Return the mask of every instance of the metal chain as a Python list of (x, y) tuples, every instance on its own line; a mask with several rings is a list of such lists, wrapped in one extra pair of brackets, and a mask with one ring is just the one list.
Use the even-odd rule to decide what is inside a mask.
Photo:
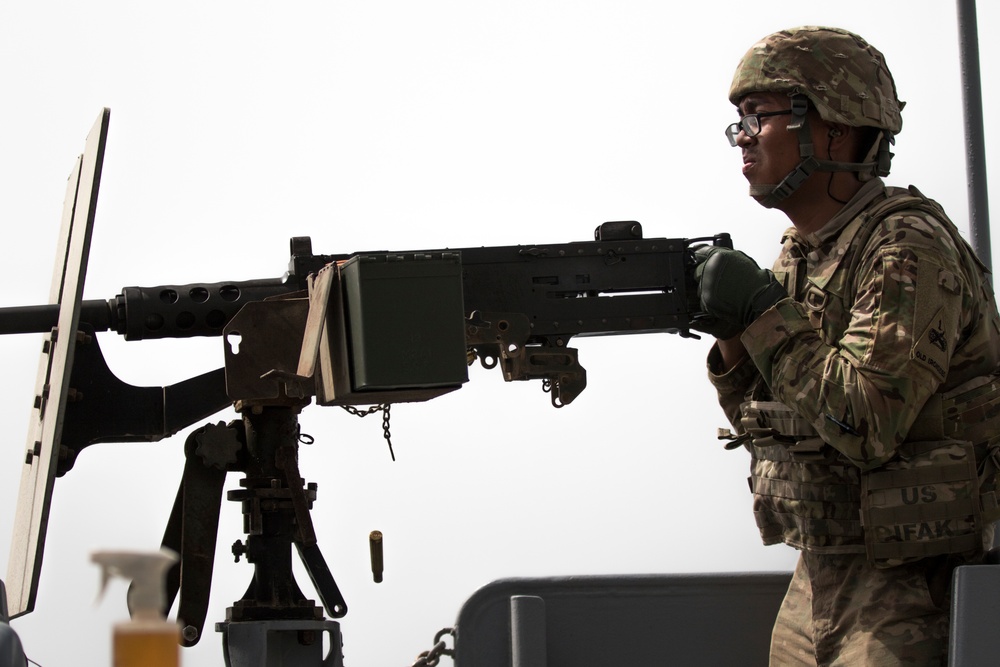
[(441, 630), (435, 635), (433, 648), (419, 654), (416, 660), (410, 667), (434, 667), (439, 664), (441, 656), (445, 656), (454, 658), (454, 647), (449, 649), (443, 639), (444, 635), (450, 635), (455, 638), (455, 629), (448, 627)]
[(341, 407), (350, 414), (360, 417), (365, 417), (375, 413), (383, 409), (383, 403), (378, 405), (370, 406), (366, 411), (362, 411), (351, 405), (342, 405)]
[(390, 412), (391, 404), (385, 404), (383, 411), (383, 417), (382, 421), (383, 431), (383, 436), (388, 445), (392, 461), (395, 461), (394, 453), (391, 441), (390, 426)]
[(355, 416), (363, 418), (380, 411), (383, 413), (382, 425), (383, 429), (383, 436), (387, 443), (392, 460), (395, 461), (394, 453), (391, 441), (390, 424), (390, 412), (391, 404), (380, 404), (369, 407), (367, 410), (362, 411), (353, 406), (345, 405), (340, 406), (347, 412)]

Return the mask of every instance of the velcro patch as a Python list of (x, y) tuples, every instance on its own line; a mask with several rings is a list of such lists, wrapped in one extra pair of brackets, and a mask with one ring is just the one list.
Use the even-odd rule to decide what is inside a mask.
[(958, 279), (954, 273), (941, 268), (938, 273), (938, 285), (954, 296), (960, 294), (961, 288)]

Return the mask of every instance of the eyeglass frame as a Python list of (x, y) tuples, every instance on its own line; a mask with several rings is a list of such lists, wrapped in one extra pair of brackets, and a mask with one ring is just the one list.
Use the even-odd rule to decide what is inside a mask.
[[(728, 126), (725, 131), (728, 140), (732, 147), (737, 147), (737, 136), (741, 130), (748, 137), (752, 137), (756, 136), (760, 133), (762, 128), (760, 118), (782, 115), (789, 115), (793, 113), (792, 109), (787, 110), (753, 113), (743, 115), (738, 122), (733, 123)], [(751, 118), (755, 119), (756, 130), (749, 127), (746, 121)]]

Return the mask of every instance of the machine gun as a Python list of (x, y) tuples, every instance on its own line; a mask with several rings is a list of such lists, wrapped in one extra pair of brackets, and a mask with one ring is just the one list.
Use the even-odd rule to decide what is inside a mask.
[[(301, 319), (313, 305), (329, 313), (344, 336), (354, 381), (347, 396), (316, 391), (322, 404), (370, 404), (390, 400), (424, 400), (436, 392), (406, 393), (405, 389), (445, 386), (452, 390), (468, 379), (461, 370), (468, 354), (490, 369), (500, 362), (505, 380), (543, 379), (557, 408), (570, 403), (586, 386), (586, 374), (568, 343), (572, 337), (665, 331), (691, 337), (690, 322), (698, 308), (692, 290), (690, 246), (705, 242), (732, 247), (728, 233), (693, 239), (644, 239), (639, 221), (606, 222), (595, 229), (594, 241), (541, 245), (320, 255), (313, 254), (309, 237), (291, 238), (289, 270), (279, 279), (123, 288), (113, 299), (82, 301), (79, 320), (93, 332), (116, 331), (128, 341), (203, 336), (248, 336), (268, 349), (284, 343), (275, 331), (239, 311), (251, 304), (278, 300), (290, 302), (282, 306), (249, 306), (260, 314), (278, 309)], [(57, 324), (58, 305), (0, 308), (0, 334), (47, 332)], [(241, 379), (229, 378), (229, 398), (258, 398), (246, 395), (246, 373), (237, 373)], [(315, 289), (331, 301), (332, 309), (309, 292), (310, 283), (322, 275)], [(289, 372), (288, 361), (278, 356), (269, 362), (276, 371)], [(227, 360), (227, 376), (240, 367), (234, 353)], [(305, 321), (288, 323), (303, 330)], [(298, 351), (301, 335), (292, 346)]]
[[(241, 502), (247, 539), (233, 546), (234, 555), (255, 565), (252, 583), (221, 624), (227, 665), (258, 665), (279, 654), (290, 664), (341, 665), (339, 625), (323, 617), (341, 618), (348, 608), (319, 549), (309, 512), (318, 488), (304, 481), (298, 468), (299, 413), (307, 404), (387, 407), (394, 402), (427, 400), (458, 388), (468, 380), (468, 366), (477, 359), (487, 368), (500, 367), (506, 381), (540, 379), (556, 408), (570, 404), (586, 386), (586, 374), (569, 342), (574, 337), (662, 331), (687, 336), (698, 309), (693, 286), (693, 245), (707, 242), (731, 247), (728, 234), (696, 239), (644, 238), (638, 221), (608, 222), (597, 227), (593, 241), (537, 245), (315, 255), (308, 237), (293, 237), (287, 273), (277, 279), (126, 288), (110, 300), (81, 301), (109, 113), (105, 110), (94, 128), (69, 186), (61, 245), (65, 258), (50, 305), (0, 309), (0, 333), (47, 332), (34, 410), (35, 427), (28, 439), (8, 581), (12, 617), (32, 611), (36, 595), (53, 478), (69, 472), (82, 449), (98, 442), (153, 441), (167, 437), (231, 405), (242, 415), (239, 421), (202, 426), (187, 437), (183, 478), (162, 542), (181, 556), (168, 578), (168, 609), (179, 594), (178, 616), (185, 646), (200, 640), (206, 615), (225, 474), (242, 472), (241, 489), (230, 491), (227, 499)], [(168, 387), (135, 387), (118, 380), (105, 363), (95, 334), (111, 330), (131, 340), (221, 335), (225, 341), (225, 367)], [(323, 606), (305, 598), (291, 574), (291, 546), (296, 547)], [(333, 650), (324, 659), (319, 634), (330, 634)]]

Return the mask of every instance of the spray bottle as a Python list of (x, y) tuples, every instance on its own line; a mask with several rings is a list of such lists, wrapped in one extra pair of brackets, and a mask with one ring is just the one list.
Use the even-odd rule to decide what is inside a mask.
[(112, 577), (120, 577), (132, 582), (127, 597), (132, 620), (116, 624), (113, 631), (113, 667), (180, 667), (179, 642), (179, 627), (177, 623), (166, 620), (163, 614), (165, 603), (165, 576), (168, 570), (177, 560), (177, 555), (171, 551), (162, 549), (158, 552), (103, 551), (92, 553), (91, 560), (102, 568), (101, 595)]

